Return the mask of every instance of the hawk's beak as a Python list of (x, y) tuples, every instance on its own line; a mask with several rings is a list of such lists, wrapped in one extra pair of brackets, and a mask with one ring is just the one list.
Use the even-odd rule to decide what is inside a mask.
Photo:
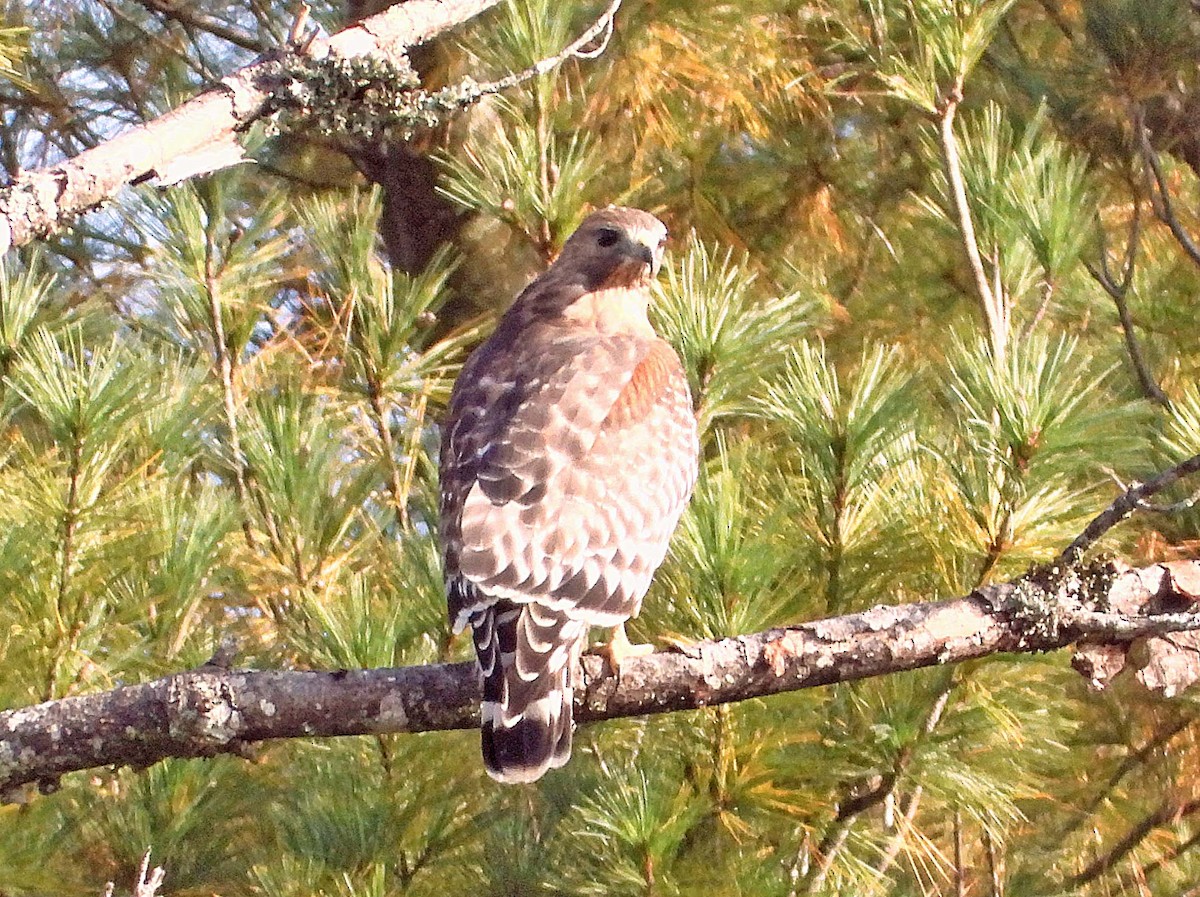
[(651, 277), (656, 277), (659, 271), (662, 259), (661, 252), (657, 252), (651, 247), (639, 242), (634, 245), (632, 254), (635, 259), (649, 266)]

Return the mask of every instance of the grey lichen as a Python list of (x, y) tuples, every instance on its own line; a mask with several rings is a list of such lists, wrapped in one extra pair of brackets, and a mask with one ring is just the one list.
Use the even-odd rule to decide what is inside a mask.
[(12, 775), (20, 770), (21, 765), (15, 751), (11, 745), (0, 740), (0, 781), (9, 779)]
[(1107, 611), (1107, 598), (1118, 571), (1108, 558), (1098, 558), (1087, 562), (1081, 560), (1068, 564), (1036, 565), (1018, 580), (998, 588), (978, 590), (996, 609), (1004, 611), (1020, 629), (1020, 645), (1024, 647), (1059, 643), (1065, 631), (1078, 621), (1077, 611), (1084, 610)]
[(434, 92), (425, 91), (405, 58), (401, 62), (370, 56), (346, 58), (331, 56), (320, 59), (298, 54), (290, 54), (266, 66), (258, 83), (271, 94), (264, 113), (279, 132), (301, 131), (329, 138), (376, 141), (386, 137), (410, 138), (418, 129), (432, 127), (451, 113), (471, 105), (487, 92), (470, 79)]
[(173, 682), (169, 691), (168, 702), (175, 707), (168, 726), (172, 738), (198, 742), (213, 747), (222, 747), (231, 743), (240, 735), (243, 723), (241, 713), (237, 708), (227, 686), (216, 677), (201, 673), (193, 673)]

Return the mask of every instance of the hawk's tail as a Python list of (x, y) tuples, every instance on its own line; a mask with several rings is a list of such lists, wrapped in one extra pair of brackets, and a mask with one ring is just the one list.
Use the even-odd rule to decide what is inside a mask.
[(533, 782), (549, 769), (563, 766), (570, 756), (572, 735), (572, 689), (569, 676), (572, 656), (586, 629), (586, 625), (538, 604), (502, 600), (471, 615), (470, 621), (483, 678), (481, 746), (486, 769), (491, 777), (505, 783)]

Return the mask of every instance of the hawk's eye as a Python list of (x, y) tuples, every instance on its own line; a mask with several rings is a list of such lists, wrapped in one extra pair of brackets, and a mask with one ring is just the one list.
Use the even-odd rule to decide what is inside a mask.
[(600, 229), (598, 233), (598, 244), (602, 247), (610, 247), (614, 245), (618, 242), (620, 235), (618, 231), (612, 228), (605, 227)]

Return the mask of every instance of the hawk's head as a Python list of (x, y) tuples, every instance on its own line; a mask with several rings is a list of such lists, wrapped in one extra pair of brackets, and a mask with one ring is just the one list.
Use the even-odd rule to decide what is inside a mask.
[(569, 272), (579, 278), (588, 290), (622, 287), (647, 287), (660, 268), (667, 236), (666, 226), (654, 216), (638, 209), (611, 206), (588, 215), (566, 242), (560, 255), (553, 266), (560, 274)]

